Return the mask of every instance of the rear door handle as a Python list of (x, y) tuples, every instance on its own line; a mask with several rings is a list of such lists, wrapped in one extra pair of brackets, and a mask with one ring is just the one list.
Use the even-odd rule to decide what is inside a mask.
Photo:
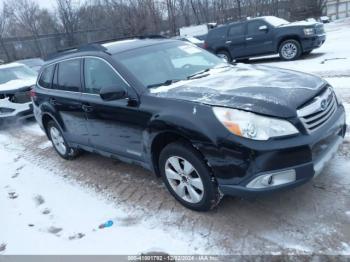
[(248, 41), (253, 40), (253, 37), (249, 37), (245, 39)]
[(229, 40), (225, 42), (227, 43), (225, 44), (231, 44), (233, 42)]
[(93, 106), (92, 106), (88, 104), (82, 104), (82, 107), (83, 111), (88, 112), (92, 112), (93, 110)]

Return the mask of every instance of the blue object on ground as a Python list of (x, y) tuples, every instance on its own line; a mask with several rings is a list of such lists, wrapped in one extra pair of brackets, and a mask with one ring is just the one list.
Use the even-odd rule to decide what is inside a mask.
[(112, 220), (108, 220), (108, 221), (100, 225), (99, 228), (101, 229), (105, 228), (110, 227), (113, 225), (113, 221)]

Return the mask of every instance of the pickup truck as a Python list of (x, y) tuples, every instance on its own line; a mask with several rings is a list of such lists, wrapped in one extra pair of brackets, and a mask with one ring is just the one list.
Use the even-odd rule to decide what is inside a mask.
[(230, 62), (233, 60), (244, 60), (253, 57), (274, 54), (278, 53), (283, 60), (293, 60), (297, 59), (301, 56), (310, 54), (313, 50), (323, 45), (327, 41), (323, 23), (302, 21), (292, 23), (280, 18), (272, 16), (266, 16), (223, 25), (209, 31), (204, 47), (209, 51)]

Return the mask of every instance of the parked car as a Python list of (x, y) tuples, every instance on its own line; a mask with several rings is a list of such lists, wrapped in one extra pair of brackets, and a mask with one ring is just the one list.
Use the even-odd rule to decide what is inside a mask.
[(170, 193), (183, 205), (194, 210), (208, 210), (217, 204), (223, 195), (246, 196), (256, 196), (298, 186), (318, 175), (335, 153), (342, 142), (346, 129), (344, 108), (327, 82), (316, 76), (272, 67), (240, 64), (232, 66), (211, 53), (185, 42), (168, 39), (134, 39), (86, 47), (61, 54), (46, 63), (43, 67), (33, 90), (34, 115), (37, 121), (46, 133), (58, 154), (65, 159), (74, 159), (82, 149), (140, 165), (161, 176)]
[(327, 16), (323, 16), (319, 18), (320, 22), (325, 23), (323, 24), (330, 23), (331, 22), (330, 18)]
[(291, 23), (283, 19), (271, 16), (266, 16), (240, 22), (232, 23), (210, 30), (206, 39), (205, 48), (223, 58), (229, 61), (242, 59), (246, 59), (252, 57), (278, 53), (283, 60), (295, 60), (304, 54), (308, 54), (313, 50), (323, 45), (326, 40), (326, 36), (323, 24), (311, 22), (303, 21)]
[(32, 59), (27, 59), (19, 60), (16, 62), (23, 64), (36, 71), (39, 72), (41, 67), (44, 63), (44, 60), (40, 58), (30, 58)]
[(26, 66), (22, 64), (16, 63), (6, 64), (0, 65), (0, 122), (9, 121), (32, 117), (33, 115), (32, 105), (30, 97), (30, 90), (32, 86), (36, 84), (37, 73)]

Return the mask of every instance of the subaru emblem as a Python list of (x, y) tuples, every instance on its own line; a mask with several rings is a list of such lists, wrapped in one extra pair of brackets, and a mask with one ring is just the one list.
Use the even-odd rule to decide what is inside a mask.
[(320, 107), (323, 112), (327, 107), (327, 100), (325, 99), (321, 101)]

